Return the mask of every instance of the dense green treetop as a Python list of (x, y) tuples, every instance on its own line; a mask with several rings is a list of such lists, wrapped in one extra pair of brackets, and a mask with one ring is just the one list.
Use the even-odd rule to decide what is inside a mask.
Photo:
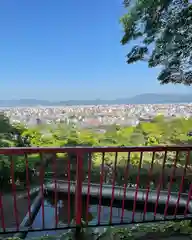
[[(14, 146), (18, 147), (27, 146), (49, 146), (53, 147), (72, 146), (147, 146), (156, 145), (188, 144), (192, 144), (192, 137), (187, 134), (192, 130), (192, 118), (187, 119), (183, 118), (173, 118), (168, 120), (162, 116), (157, 116), (150, 122), (140, 122), (140, 124), (135, 127), (131, 126), (123, 127), (116, 125), (107, 128), (105, 132), (98, 133), (93, 130), (95, 129), (79, 129), (72, 126), (67, 126), (64, 124), (59, 124), (53, 127), (49, 125), (45, 126), (41, 129), (39, 126), (31, 128), (27, 128), (19, 124), (12, 126), (6, 118), (2, 116), (0, 119), (0, 141), (1, 147), (9, 147)], [(105, 153), (105, 162), (110, 165), (110, 164), (114, 163), (115, 157), (115, 153)], [(123, 164), (123, 162), (127, 161), (127, 153), (118, 153), (118, 164)], [(93, 159), (94, 164), (98, 166), (101, 164), (102, 159), (101, 154), (94, 154)], [(131, 155), (131, 161), (134, 165), (139, 163), (140, 155), (139, 153)], [(25, 161), (21, 161), (20, 156), (16, 168), (24, 171), (25, 167)], [(151, 153), (145, 153), (143, 157), (145, 163), (151, 161)], [(32, 168), (37, 160), (37, 156), (31, 156), (30, 165)], [(7, 158), (0, 156), (3, 164), (8, 163)], [(157, 158), (163, 159), (163, 154), (157, 154)], [(168, 159), (174, 159), (173, 154), (169, 154)], [(185, 160), (185, 155), (182, 155), (181, 162)], [(13, 133), (17, 134), (19, 137), (15, 139)], [(64, 153), (57, 156), (66, 156)]]
[(122, 27), (123, 25), (124, 35), (121, 41), (123, 45), (130, 43), (132, 40), (136, 40), (137, 43), (127, 55), (127, 63), (129, 64), (140, 60), (144, 60), (148, 62), (149, 67), (161, 66), (162, 70), (158, 78), (161, 84), (174, 83), (181, 83), (187, 85), (192, 85), (192, 71), (191, 67), (192, 61), (192, 5), (190, 0), (154, 0), (156, 1), (148, 0), (124, 0), (124, 4), (128, 12), (121, 18)]
[[(157, 144), (174, 144), (191, 143), (192, 139), (188, 134), (192, 129), (192, 118), (173, 118), (168, 120), (161, 115), (156, 117), (150, 122), (141, 122), (135, 127), (132, 126), (122, 127), (118, 125), (114, 125), (109, 128), (106, 128), (106, 132), (97, 132), (92, 129), (80, 129), (68, 126), (64, 124), (59, 124), (53, 128), (50, 125), (44, 126), (42, 130), (39, 126), (27, 128), (19, 124), (15, 125), (11, 125), (6, 117), (0, 116), (0, 141), (10, 141), (10, 146), (14, 145), (17, 146), (19, 139), (14, 139), (12, 135), (16, 134), (20, 136), (20, 138), (29, 138), (29, 146), (72, 146), (76, 145), (93, 146), (132, 146), (149, 145), (149, 142), (153, 142)], [(25, 142), (21, 143), (25, 146)]]

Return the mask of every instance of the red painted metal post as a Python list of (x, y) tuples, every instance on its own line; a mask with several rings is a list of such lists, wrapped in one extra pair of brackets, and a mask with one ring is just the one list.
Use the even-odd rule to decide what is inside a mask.
[(88, 187), (87, 194), (86, 209), (86, 223), (88, 226), (89, 218), (88, 220), (89, 212), (89, 207), (90, 191), (91, 175), (91, 167), (92, 159), (92, 155), (93, 154), (89, 153), (88, 168)]
[(128, 152), (128, 156), (127, 165), (125, 169), (124, 180), (124, 191), (122, 205), (121, 219), (121, 223), (123, 223), (124, 214), (125, 206), (126, 191), (127, 187), (129, 172), (130, 162), (130, 158), (131, 152)]
[(58, 222), (58, 217), (57, 204), (58, 200), (57, 191), (57, 162), (56, 153), (53, 158), (53, 170), (54, 174), (53, 178), (54, 184), (54, 197), (55, 213), (55, 228), (57, 228)]
[(106, 153), (102, 153), (102, 162), (101, 169), (100, 180), (100, 184), (99, 199), (98, 214), (98, 225), (100, 225), (101, 211), (102, 197), (102, 192), (103, 180), (104, 168), (105, 154)]
[(76, 168), (77, 172), (76, 177), (76, 190), (75, 203), (76, 223), (76, 227), (79, 229), (81, 226), (82, 207), (82, 181), (83, 163), (83, 156), (81, 152), (77, 152), (77, 164)]
[(111, 225), (112, 221), (112, 212), (113, 208), (114, 196), (115, 186), (116, 176), (116, 172), (117, 162), (118, 154), (116, 151), (115, 156), (114, 167), (113, 171), (113, 175), (112, 190), (111, 202), (110, 207), (110, 221), (109, 221)]
[(159, 203), (159, 199), (162, 186), (164, 177), (164, 173), (165, 165), (167, 158), (167, 149), (164, 154), (164, 157), (162, 167), (161, 173), (159, 181), (159, 185), (157, 189), (157, 197), (155, 205), (154, 214), (154, 220), (155, 220), (157, 212), (158, 205)]
[(12, 188), (13, 202), (14, 212), (16, 225), (16, 229), (18, 232), (19, 228), (19, 219), (17, 205), (16, 189), (15, 181), (14, 170), (14, 164), (13, 160), (12, 155), (10, 155), (11, 168), (11, 172)]
[(143, 219), (144, 222), (145, 220), (145, 218), (147, 211), (148, 198), (150, 189), (150, 184), (152, 176), (153, 170), (154, 161), (155, 157), (155, 152), (153, 152), (152, 155), (152, 159), (150, 169), (148, 175), (148, 181), (146, 191), (145, 195), (146, 194), (144, 206)]
[(29, 176), (29, 172), (28, 157), (26, 153), (23, 155), (25, 156), (26, 170), (26, 184), (27, 190), (28, 206), (28, 210), (30, 221), (30, 225), (32, 224), (31, 211), (31, 206), (30, 191), (30, 185)]
[(188, 150), (186, 154), (186, 160), (185, 165), (183, 171), (182, 178), (181, 176), (181, 181), (179, 189), (178, 197), (177, 202), (175, 207), (174, 216), (176, 218), (177, 213), (180, 200), (181, 195), (183, 188), (184, 181), (186, 173), (187, 168), (190, 160), (190, 151)]
[(70, 174), (71, 166), (70, 159), (68, 159), (67, 170), (68, 184), (68, 225), (70, 225), (71, 219), (71, 206), (70, 191)]
[(135, 214), (136, 206), (138, 191), (140, 180), (140, 172), (142, 164), (143, 156), (143, 152), (140, 152), (140, 160), (138, 168), (138, 172), (136, 180), (136, 186), (134, 200), (133, 207), (132, 218), (132, 222), (134, 222), (135, 218), (134, 220)]
[(44, 171), (45, 173), (43, 162), (44, 164), (43, 160), (43, 156), (41, 152), (40, 155), (41, 162), (40, 177), (40, 182), (41, 196), (41, 200), (42, 216), (42, 229), (46, 228), (45, 227), (45, 216), (44, 201)]
[(173, 166), (173, 170), (172, 171), (170, 180), (168, 190), (168, 195), (165, 208), (164, 211), (164, 217), (168, 216), (167, 215), (167, 212), (169, 204), (170, 197), (171, 193), (171, 188), (173, 181), (173, 180), (175, 176), (177, 162), (179, 153), (177, 150)]

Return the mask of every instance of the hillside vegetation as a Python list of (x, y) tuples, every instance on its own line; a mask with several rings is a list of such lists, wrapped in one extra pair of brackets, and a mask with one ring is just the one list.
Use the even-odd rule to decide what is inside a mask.
[[(175, 118), (171, 120), (167, 120), (161, 115), (156, 117), (150, 122), (143, 122), (135, 127), (123, 127), (115, 125), (108, 127), (105, 133), (99, 133), (89, 129), (78, 129), (73, 126), (67, 126), (63, 124), (59, 124), (53, 127), (50, 125), (43, 125), (32, 128), (27, 128), (21, 125), (11, 125), (8, 118), (1, 114), (0, 119), (0, 147), (10, 147), (14, 146), (19, 147), (30, 146), (47, 147), (81, 146), (147, 146), (166, 145), (183, 144), (188, 145), (192, 144), (192, 138), (190, 134), (192, 123), (192, 118), (187, 119), (183, 118)], [(103, 157), (100, 153), (92, 154), (92, 175), (94, 175), (91, 181), (99, 182), (102, 160), (104, 160), (105, 168), (107, 175), (105, 179), (108, 183), (112, 181), (113, 170), (116, 169), (116, 183), (123, 184), (124, 177), (128, 161), (130, 161), (129, 181), (135, 182), (138, 174), (137, 166), (140, 162), (141, 157), (141, 153), (137, 153), (131, 153), (128, 160), (128, 153), (114, 153), (106, 153)], [(7, 182), (10, 177), (10, 171), (11, 161), (14, 161), (14, 166), (15, 178), (25, 181), (26, 177), (26, 158), (23, 156), (14, 156), (11, 158), (5, 155), (0, 156), (1, 180)], [(165, 154), (164, 152), (157, 152), (153, 154), (150, 152), (143, 153), (140, 175), (144, 175), (147, 182), (148, 171), (151, 165), (152, 157), (154, 157), (153, 175), (152, 179), (154, 182), (158, 180), (157, 175), (160, 174)], [(166, 165), (168, 170), (166, 174), (170, 176), (172, 167), (176, 158), (178, 171), (175, 172), (176, 177), (180, 178), (183, 172), (178, 170), (185, 165), (186, 157), (186, 152), (179, 153), (171, 152), (166, 152)], [(56, 157), (63, 165), (60, 166), (62, 178), (67, 170), (67, 160), (70, 159), (72, 166), (74, 163), (74, 173), (75, 171), (76, 157), (75, 153), (69, 156), (63, 153), (58, 153)], [(38, 154), (27, 155), (28, 165), (30, 170), (40, 165), (40, 158)], [(89, 157), (87, 154), (84, 158), (84, 179), (86, 179), (86, 174), (88, 170), (88, 161)], [(187, 173), (187, 181), (191, 181), (191, 162), (189, 162)], [(53, 172), (53, 166), (49, 163), (45, 168), (45, 172)], [(145, 187), (147, 183), (144, 181), (141, 187)], [(53, 161), (53, 155), (50, 156), (50, 161)], [(167, 183), (167, 177), (164, 182)], [(73, 177), (71, 173), (71, 178)]]

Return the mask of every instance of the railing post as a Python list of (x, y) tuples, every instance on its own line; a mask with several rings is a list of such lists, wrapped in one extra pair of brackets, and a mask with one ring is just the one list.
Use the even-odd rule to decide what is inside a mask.
[(76, 177), (76, 186), (75, 203), (75, 210), (76, 228), (76, 234), (80, 233), (81, 228), (81, 224), (82, 208), (82, 182), (83, 164), (83, 154), (80, 152), (78, 152), (77, 155)]

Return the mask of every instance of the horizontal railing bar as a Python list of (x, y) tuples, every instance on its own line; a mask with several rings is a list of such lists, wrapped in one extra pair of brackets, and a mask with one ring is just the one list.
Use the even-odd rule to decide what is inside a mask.
[[(59, 180), (58, 178), (57, 182), (58, 184), (61, 183), (68, 184), (68, 181), (63, 180)], [(110, 187), (112, 186), (111, 184), (103, 183), (102, 185), (106, 187)], [(146, 190), (148, 189), (144, 188), (139, 188), (139, 190), (145, 193), (146, 193)], [(90, 183), (90, 186), (99, 186), (99, 184), (95, 183)], [(188, 193), (181, 193), (181, 196), (188, 197)], [(171, 191), (171, 194), (178, 195), (178, 192), (174, 191)], [(163, 193), (167, 194), (168, 191), (166, 190), (161, 190), (161, 193)], [(117, 188), (122, 189), (123, 192), (123, 188), (122, 186), (117, 186), (116, 184), (115, 188)], [(133, 187), (127, 187), (127, 189), (131, 190), (135, 190), (135, 188)], [(70, 184), (76, 184), (76, 182), (74, 181), (70, 181)], [(83, 185), (87, 185), (88, 183), (84, 181), (82, 183)], [(154, 189), (155, 190), (150, 190), (150, 191), (155, 193), (158, 191)], [(55, 182), (51, 181), (48, 184), (52, 184)], [(50, 180), (50, 178), (43, 178), (46, 180)], [(47, 185), (47, 184), (47, 182), (45, 185), (45, 189)]]
[[(135, 191), (138, 195), (137, 199), (138, 201), (142, 201), (146, 198), (146, 193), (137, 189), (128, 189), (127, 187), (126, 192), (126, 200), (130, 201), (134, 201)], [(122, 200), (123, 191), (123, 187), (115, 187), (114, 190), (115, 199), (120, 200)], [(103, 192), (102, 197), (110, 199), (111, 197), (111, 190), (112, 186), (103, 186)], [(97, 186), (90, 186), (90, 196), (99, 198), (99, 185)], [(156, 204), (157, 192), (153, 191), (149, 191), (149, 198), (148, 202), (152, 204)], [(159, 204), (164, 204), (166, 203), (166, 199), (167, 193), (164, 193), (160, 192), (159, 195)], [(67, 184), (62, 184), (60, 187), (58, 183), (57, 188), (58, 192), (65, 193), (68, 191), (67, 186)], [(176, 204), (178, 197), (177, 195), (172, 195), (170, 199), (170, 205), (173, 206)], [(180, 200), (179, 204), (181, 207), (185, 207), (187, 203), (187, 199), (180, 198)], [(54, 188), (54, 184), (48, 184), (47, 183), (46, 188), (48, 192), (52, 192)], [(74, 184), (70, 184), (70, 190), (71, 194), (75, 194), (76, 185)], [(82, 186), (82, 195), (86, 196), (88, 186)], [(188, 210), (191, 214), (192, 210), (191, 203)], [(105, 190), (105, 195), (104, 192), (104, 188)]]
[(30, 154), (37, 153), (69, 153), (74, 152), (84, 154), (82, 153), (91, 152), (95, 153), (114, 152), (152, 152), (173, 151), (192, 151), (192, 145), (183, 146), (181, 145), (164, 146), (166, 145), (162, 146), (137, 146), (117, 147), (86, 147), (82, 146), (74, 147), (18, 147), (20, 148), (14, 147), (4, 148), (0, 148), (0, 154), (8, 154), (6, 155), (15, 154), (22, 154), (26, 153)]

